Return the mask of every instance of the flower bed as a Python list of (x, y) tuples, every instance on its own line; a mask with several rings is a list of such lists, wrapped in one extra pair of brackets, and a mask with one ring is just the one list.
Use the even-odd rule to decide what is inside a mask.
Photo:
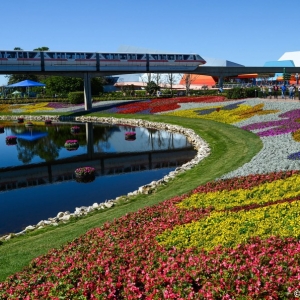
[(15, 136), (7, 136), (6, 139), (6, 144), (9, 145), (16, 145), (17, 143), (17, 137)]
[(106, 112), (112, 112), (122, 114), (137, 114), (135, 113), (144, 114), (152, 114), (157, 113), (174, 110), (181, 107), (180, 106), (181, 103), (208, 103), (224, 101), (226, 97), (220, 96), (202, 96), (198, 97), (187, 97), (165, 98), (154, 99), (147, 101), (137, 102), (126, 104), (112, 108), (113, 109), (106, 110)]
[[(70, 299), (212, 299), (293, 299), (295, 292), (300, 291), (300, 246), (299, 242), (300, 230), (300, 171), (295, 171), (299, 166), (298, 162), (289, 160), (287, 154), (299, 152), (298, 138), (292, 135), (297, 129), (297, 106), (288, 112), (289, 103), (270, 104), (247, 101), (244, 105), (204, 106), (190, 111), (199, 118), (204, 117), (228, 123), (228, 118), (237, 126), (250, 130), (260, 136), (264, 146), (260, 153), (244, 166), (229, 174), (227, 179), (220, 179), (198, 187), (186, 195), (174, 197), (155, 206), (148, 207), (106, 223), (100, 228), (93, 229), (77, 239), (58, 249), (51, 250), (48, 254), (34, 259), (26, 269), (8, 278), (4, 283), (0, 283), (0, 298), (6, 299), (27, 298), (39, 299), (64, 297)], [(276, 134), (261, 133), (276, 127)], [(284, 118), (288, 118), (294, 122), (279, 123)], [(292, 171), (282, 171), (288, 168)]]
[[(264, 299), (266, 295), (275, 299), (291, 298), (295, 290), (300, 288), (299, 276), (300, 272), (300, 246), (297, 238), (293, 237), (291, 225), (297, 226), (298, 218), (297, 208), (299, 200), (282, 198), (282, 206), (271, 202), (263, 202), (253, 207), (246, 203), (228, 209), (227, 213), (223, 210), (218, 211), (213, 207), (182, 208), (178, 205), (193, 194), (227, 192), (232, 197), (238, 199), (243, 189), (249, 190), (254, 187), (265, 195), (269, 191), (259, 186), (267, 184), (277, 184), (277, 181), (297, 179), (300, 175), (296, 172), (282, 172), (265, 175), (244, 177), (218, 181), (201, 186), (188, 195), (173, 198), (153, 207), (149, 207), (107, 223), (101, 228), (96, 228), (60, 249), (53, 249), (46, 255), (34, 259), (26, 270), (12, 276), (0, 285), (0, 296), (4, 298), (16, 295), (25, 297), (30, 295), (36, 298), (58, 297), (62, 295), (67, 298), (71, 298), (89, 295), (89, 299), (142, 299)], [(262, 228), (255, 236), (250, 234), (252, 226)], [(235, 240), (243, 231), (246, 238), (237, 244)], [(193, 245), (193, 235), (205, 246)], [(205, 232), (211, 225), (214, 233), (210, 240), (211, 233)], [(286, 219), (276, 226), (276, 221)], [(287, 221), (283, 230), (280, 226)], [(267, 228), (273, 229), (265, 234)], [(232, 191), (237, 191), (234, 197)]]
[(65, 148), (69, 151), (77, 150), (79, 146), (78, 140), (66, 140), (65, 144), (64, 145)]

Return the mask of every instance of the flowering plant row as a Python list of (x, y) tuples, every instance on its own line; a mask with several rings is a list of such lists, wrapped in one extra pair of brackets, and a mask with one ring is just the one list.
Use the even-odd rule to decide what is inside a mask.
[[(299, 187), (300, 179), (300, 175), (296, 174), (284, 180), (282, 179), (271, 182), (267, 182), (249, 189), (226, 190), (206, 193), (196, 193), (184, 199), (178, 206), (185, 209), (196, 208), (204, 208), (209, 207), (215, 210), (210, 216), (191, 223), (178, 226), (175, 229), (164, 232), (158, 239), (162, 244), (169, 247), (173, 246), (180, 247), (201, 247), (205, 249), (210, 250), (219, 245), (229, 247), (233, 247), (243, 242), (247, 241), (250, 237), (257, 236), (264, 238), (272, 236), (293, 237), (297, 238), (300, 234), (300, 227), (296, 225), (300, 222), (300, 217), (298, 213), (300, 204), (300, 191)], [(199, 239), (199, 235), (206, 238)]]
[(278, 110), (264, 110), (264, 104), (258, 104), (254, 106), (251, 106), (247, 104), (241, 104), (244, 102), (239, 102), (241, 103), (236, 103), (228, 105), (222, 107), (218, 106), (209, 106), (201, 109), (197, 109), (193, 108), (194, 109), (179, 110), (171, 112), (166, 113), (166, 115), (180, 116), (182, 117), (207, 119), (229, 124), (233, 124), (242, 120), (252, 118), (250, 117), (274, 113)]
[(199, 97), (185, 97), (171, 98), (155, 99), (147, 101), (131, 103), (122, 105), (114, 108), (108, 111), (121, 114), (134, 114), (136, 113), (151, 114), (174, 110), (180, 107), (180, 103), (207, 103), (224, 101), (225, 98), (222, 96), (203, 96)]
[[(48, 254), (34, 259), (25, 270), (12, 276), (0, 285), (0, 298), (7, 299), (165, 299), (282, 299), (291, 298), (296, 290), (300, 288), (300, 246), (298, 239), (282, 232), (275, 236), (270, 236), (259, 229), (262, 237), (249, 234), (254, 227), (264, 228), (264, 224), (258, 224), (265, 216), (275, 214), (281, 221), (280, 212), (287, 222), (298, 221), (297, 210), (298, 201), (284, 202), (282, 206), (272, 203), (263, 203), (264, 207), (243, 209), (236, 211), (227, 211), (227, 215), (222, 215), (222, 211), (213, 211), (212, 207), (182, 209), (177, 205), (190, 195), (171, 198), (155, 206), (146, 208), (106, 223), (100, 228), (93, 229), (81, 237), (58, 249), (51, 250)], [(200, 192), (207, 193), (237, 189), (249, 189), (275, 180), (292, 178), (297, 172), (281, 172), (264, 175), (256, 175), (212, 182), (195, 189), (191, 194)], [(202, 244), (191, 247), (163, 246), (157, 242), (157, 237), (162, 237), (165, 232), (172, 232), (184, 224), (196, 237), (195, 228), (190, 225), (196, 223), (203, 228), (207, 219), (210, 225), (206, 227), (207, 232), (198, 235), (198, 240), (202, 240)], [(217, 231), (219, 221), (229, 231), (227, 218), (241, 226), (233, 225), (231, 229), (238, 237), (237, 230), (248, 232), (249, 240), (239, 240), (237, 245), (232, 244), (204, 247), (209, 244), (211, 232)], [(224, 240), (230, 234), (221, 231)], [(295, 226), (299, 229), (297, 224), (291, 222), (289, 226)]]
[(300, 197), (300, 174), (295, 174), (288, 178), (275, 180), (276, 181), (262, 183), (257, 186), (249, 188), (245, 187), (228, 191), (227, 190), (217, 191), (206, 193), (194, 193), (190, 196), (186, 198), (180, 203), (179, 202), (178, 207), (188, 209), (192, 207), (195, 208), (203, 208), (212, 207), (217, 210), (228, 210), (234, 207), (255, 204), (261, 204), (274, 202), (284, 198), (287, 199), (298, 197)]

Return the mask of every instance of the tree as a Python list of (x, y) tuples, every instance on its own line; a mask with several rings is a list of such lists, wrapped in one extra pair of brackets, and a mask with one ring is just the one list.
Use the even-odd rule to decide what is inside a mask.
[(153, 80), (156, 84), (156, 85), (160, 86), (162, 82), (161, 83), (162, 74), (158, 73), (152, 74), (153, 76)]
[(152, 73), (146, 73), (144, 74), (140, 77), (144, 85), (147, 86), (152, 80)]
[(39, 47), (32, 50), (34, 51), (49, 51), (49, 48), (44, 46), (43, 47)]
[(186, 95), (189, 95), (190, 91), (190, 87), (193, 82), (197, 79), (197, 75), (193, 74), (185, 74), (183, 77), (184, 82), (186, 90)]
[(103, 93), (103, 87), (106, 82), (106, 81), (105, 77), (96, 77), (91, 79), (91, 89), (92, 95), (100, 95), (98, 94)]
[(159, 92), (160, 88), (154, 81), (149, 81), (151, 82), (148, 82), (145, 88), (147, 92), (148, 93), (150, 94), (148, 95), (155, 95), (158, 90)]
[(65, 96), (70, 92), (82, 91), (84, 88), (83, 78), (76, 78), (60, 76), (50, 76), (45, 79), (46, 88), (48, 96), (49, 95), (57, 94)]
[(121, 88), (121, 89), (124, 95), (125, 93), (126, 97), (127, 95), (134, 96), (135, 92), (135, 88), (133, 84), (129, 85), (123, 85)]
[(39, 81), (38, 80), (38, 76), (33, 74), (12, 74), (10, 75), (5, 75), (6, 78), (8, 78), (8, 85), (19, 82), (25, 80)]
[(167, 83), (169, 90), (170, 88), (171, 96), (173, 96), (173, 86), (176, 82), (177, 80), (177, 76), (173, 73), (168, 73), (166, 77), (166, 85)]

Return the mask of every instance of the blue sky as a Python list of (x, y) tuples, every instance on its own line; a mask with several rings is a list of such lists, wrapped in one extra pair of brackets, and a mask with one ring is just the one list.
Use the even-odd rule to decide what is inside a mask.
[[(117, 51), (119, 47), (125, 45), (156, 50), (175, 52), (197, 53), (204, 57), (224, 59), (248, 66), (262, 66), (266, 61), (277, 60), (286, 52), (295, 51), (300, 51), (300, 39), (298, 33), (300, 10), (300, 0), (286, 1), (274, 0), (270, 1), (254, 0), (250, 1), (240, 0), (187, 0), (183, 1), (173, 0), (159, 0), (143, 1), (139, 0), (115, 1), (92, 0), (86, 1), (54, 0), (50, 1), (22, 0), (1, 2), (1, 49), (11, 50), (15, 47), (20, 47), (25, 50), (32, 50), (38, 47), (47, 46), (53, 51), (57, 50), (76, 51)], [(7, 79), (0, 75), (0, 85), (6, 84)]]

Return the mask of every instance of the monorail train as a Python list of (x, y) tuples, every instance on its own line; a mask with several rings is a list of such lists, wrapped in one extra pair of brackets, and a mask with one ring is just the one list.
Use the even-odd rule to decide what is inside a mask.
[(76, 52), (30, 51), (18, 50), (12, 51), (0, 50), (0, 73), (7, 72), (29, 71), (42, 72), (49, 71), (68, 72), (72, 71), (91, 72), (131, 72), (165, 72), (169, 71), (178, 72), (186, 72), (195, 70), (200, 65), (205, 64), (205, 60), (198, 54), (184, 54), (174, 53), (170, 54), (148, 53), (115, 53), (109, 52), (105, 53), (101, 52)]

